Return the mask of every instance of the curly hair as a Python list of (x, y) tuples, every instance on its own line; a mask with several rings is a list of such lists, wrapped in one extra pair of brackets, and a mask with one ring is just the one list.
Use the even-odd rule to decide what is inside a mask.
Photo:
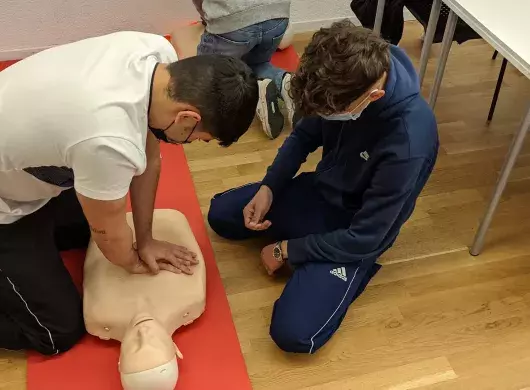
[(376, 35), (370, 30), (356, 26), (348, 20), (334, 23), (330, 28), (322, 28), (314, 34), (311, 41), (305, 50), (301, 58), (299, 67), (291, 81), (291, 94), (300, 112), (306, 115), (320, 114), (325, 115), (346, 111), (349, 105), (356, 100), (390, 68), (390, 56), (389, 43)]

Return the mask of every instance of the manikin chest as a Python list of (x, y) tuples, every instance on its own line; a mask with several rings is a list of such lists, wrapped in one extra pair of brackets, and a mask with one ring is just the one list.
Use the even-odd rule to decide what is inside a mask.
[[(193, 275), (177, 274), (163, 271), (156, 275), (133, 275), (109, 262), (103, 255), (95, 243), (91, 241), (87, 254), (84, 269), (84, 317), (87, 330), (90, 334), (106, 339), (122, 340), (126, 328), (132, 318), (141, 312), (148, 312), (167, 328), (168, 334), (173, 334), (176, 329), (197, 319), (204, 312), (206, 292), (206, 277), (204, 260), (186, 218), (178, 211), (170, 210), (155, 210), (153, 228), (154, 238), (184, 246), (197, 254), (199, 264), (195, 266)], [(127, 214), (128, 222), (132, 227), (132, 214)]]

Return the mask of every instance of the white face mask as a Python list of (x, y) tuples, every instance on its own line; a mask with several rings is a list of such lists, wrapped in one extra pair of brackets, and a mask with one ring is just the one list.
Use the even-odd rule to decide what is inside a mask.
[(368, 96), (364, 99), (353, 109), (350, 112), (330, 115), (321, 115), (321, 117), (327, 120), (338, 121), (344, 121), (355, 120), (359, 118), (368, 105), (357, 113), (353, 113), (353, 111), (357, 110), (357, 108), (364, 104), (364, 103), (373, 93), (378, 91), (378, 89), (375, 89), (370, 92)]
[(324, 119), (334, 121), (344, 121), (355, 120), (359, 118), (363, 110), (359, 111), (361, 112), (355, 113), (347, 113), (328, 115), (329, 116), (322, 115), (320, 116)]

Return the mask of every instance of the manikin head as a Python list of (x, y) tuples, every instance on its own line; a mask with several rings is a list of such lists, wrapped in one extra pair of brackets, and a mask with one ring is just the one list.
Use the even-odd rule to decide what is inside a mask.
[(300, 112), (307, 116), (318, 115), (330, 120), (355, 120), (369, 104), (378, 100), (385, 95), (385, 85), (388, 72), (390, 68), (390, 51), (389, 44), (370, 30), (355, 26), (349, 20), (334, 23), (331, 27), (320, 29), (314, 36), (302, 55), (299, 67), (291, 82), (291, 92)]
[(148, 116), (149, 127), (155, 136), (161, 141), (178, 144), (201, 140), (207, 142), (215, 139), (223, 146), (228, 146), (239, 139), (248, 129), (254, 117), (259, 95), (257, 80), (248, 66), (241, 60), (222, 55), (204, 55), (187, 58), (168, 64), (159, 64), (154, 72)]
[(161, 324), (147, 313), (141, 313), (132, 319), (126, 330), (121, 347), (119, 367), (122, 385), (125, 390), (173, 390), (178, 380), (178, 370), (177, 357), (182, 358), (179, 350), (173, 342), (171, 337)]

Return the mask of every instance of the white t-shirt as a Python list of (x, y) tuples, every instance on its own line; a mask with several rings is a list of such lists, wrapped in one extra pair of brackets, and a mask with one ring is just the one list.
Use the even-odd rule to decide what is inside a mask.
[(152, 74), (156, 63), (169, 63), (177, 60), (176, 51), (163, 36), (134, 32), (121, 32), (56, 47), (34, 55), (0, 72), (0, 224), (8, 224), (39, 209), (62, 191), (73, 187), (84, 196), (99, 200), (116, 200), (126, 195), (133, 177), (142, 174), (146, 167), (145, 147), (148, 128), (148, 110)]

